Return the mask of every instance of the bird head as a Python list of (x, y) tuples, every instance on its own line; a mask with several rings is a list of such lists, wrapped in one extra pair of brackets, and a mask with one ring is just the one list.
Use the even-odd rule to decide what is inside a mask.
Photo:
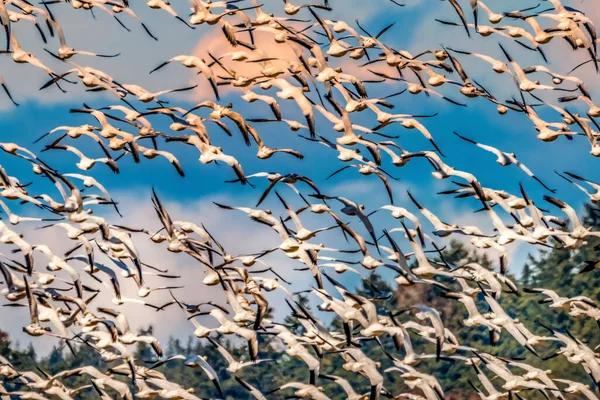
[(440, 61), (443, 61), (447, 59), (448, 58), (448, 54), (445, 50), (441, 49), (434, 52), (435, 57)]

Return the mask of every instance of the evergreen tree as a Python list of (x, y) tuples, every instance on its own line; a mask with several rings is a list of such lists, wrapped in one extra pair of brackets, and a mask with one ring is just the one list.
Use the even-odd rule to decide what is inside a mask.
[[(423, 284), (396, 287), (392, 281), (372, 271), (354, 292), (375, 302), (380, 314), (385, 315), (389, 310), (406, 309), (416, 304), (424, 304), (436, 308), (441, 313), (445, 326), (455, 334), (459, 342), (505, 358), (523, 358), (531, 365), (552, 370), (552, 377), (581, 381), (593, 387), (593, 383), (582, 366), (569, 363), (561, 355), (545, 360), (541, 360), (519, 346), (507, 332), (502, 332), (501, 339), (495, 347), (490, 346), (487, 329), (466, 328), (463, 323), (467, 313), (463, 305), (455, 300), (443, 298), (441, 289)], [(555, 290), (559, 295), (569, 297), (584, 295), (595, 301), (600, 301), (600, 270), (596, 269), (585, 273), (580, 272), (586, 261), (599, 259), (595, 248), (600, 241), (592, 237), (587, 245), (576, 251), (565, 250), (558, 242), (556, 247), (529, 257), (519, 278), (508, 275), (519, 287), (544, 288)], [(593, 349), (600, 343), (599, 328), (594, 320), (569, 317), (565, 311), (551, 309), (540, 301), (544, 299), (543, 294), (517, 293), (502, 293), (501, 306), (514, 317), (518, 318), (535, 334), (547, 336), (551, 335), (541, 324), (571, 334), (585, 342)], [(103, 363), (99, 354), (88, 345), (73, 345), (73, 353), (65, 346), (54, 347), (47, 356), (39, 358), (32, 345), (22, 350), (0, 329), (0, 354), (13, 363), (19, 370), (43, 371), (52, 374), (90, 364), (104, 371), (115, 363)], [(288, 381), (308, 382), (308, 371), (304, 363), (286, 354), (279, 340), (269, 335), (259, 334), (260, 358), (277, 360), (273, 363), (262, 363), (240, 371), (239, 376), (266, 393)], [(178, 339), (170, 338), (163, 352), (167, 357), (178, 354), (204, 356), (218, 373), (227, 399), (251, 399), (251, 395), (237, 384), (226, 370), (227, 362), (208, 340), (191, 337), (184, 343)], [(421, 361), (419, 368), (436, 376), (446, 390), (448, 399), (464, 399), (474, 394), (469, 382), (478, 382), (473, 370), (462, 362)], [(170, 380), (194, 389), (197, 397), (216, 398), (216, 390), (203, 371), (188, 368), (180, 361), (171, 361), (158, 369)], [(494, 269), (494, 262), (478, 252), (470, 251), (461, 242), (452, 242), (432, 261), (455, 268), (470, 263), (477, 263), (485, 268)], [(349, 380), (358, 392), (367, 392), (369, 388), (366, 378), (343, 369), (343, 360), (338, 353), (330, 353), (321, 357), (321, 373), (338, 375)], [(397, 351), (392, 341), (385, 335), (380, 338), (382, 346), (375, 340), (361, 342), (361, 349), (366, 355), (382, 362), (382, 370), (392, 365), (384, 350), (395, 357), (403, 358), (403, 350)], [(246, 344), (235, 343), (222, 336), (214, 336), (215, 340), (227, 349), (237, 360), (248, 360)], [(156, 359), (154, 352), (147, 344), (138, 344), (135, 355), (139, 364)], [(594, 208), (588, 206), (583, 221), (595, 230), (600, 227), (600, 213)], [(344, 399), (344, 392), (334, 383), (320, 378), (318, 383), (335, 399)], [(386, 386), (396, 392), (405, 387), (397, 373), (385, 374)], [(435, 346), (411, 334), (416, 352), (435, 353)], [(302, 334), (304, 329), (295, 318), (288, 317), (283, 321), (293, 333)], [(64, 381), (70, 387), (89, 385), (89, 377), (74, 376)], [(321, 317), (320, 311), (311, 310), (308, 296), (302, 294), (296, 297), (296, 301), (316, 316)], [(554, 355), (557, 349), (555, 343), (539, 346), (540, 356)], [(77, 399), (85, 400), (98, 398), (94, 392), (89, 389), (78, 394)], [(341, 321), (335, 317), (331, 323), (331, 329), (342, 333)], [(448, 285), (450, 290), (460, 291), (460, 286), (440, 278), (440, 282)], [(486, 304), (481, 297), (476, 301), (482, 312), (486, 312)], [(282, 399), (289, 394), (275, 393), (268, 398)], [(140, 334), (152, 334), (153, 328), (149, 327)], [(542, 398), (539, 394), (530, 393), (527, 398)], [(7, 390), (19, 388), (13, 384), (7, 384)], [(397, 318), (408, 320), (408, 316), (404, 315)]]

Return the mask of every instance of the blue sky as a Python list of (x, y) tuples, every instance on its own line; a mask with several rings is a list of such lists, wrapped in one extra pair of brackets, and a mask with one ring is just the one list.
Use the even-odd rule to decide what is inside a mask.
[[(455, 130), (475, 140), (513, 153), (551, 187), (558, 189), (556, 196), (576, 206), (582, 206), (586, 196), (554, 174), (553, 170), (574, 172), (594, 180), (599, 161), (589, 155), (589, 144), (581, 136), (570, 142), (562, 138), (550, 144), (537, 139), (532, 124), (521, 114), (498, 115), (493, 105), (481, 99), (471, 100), (464, 98), (452, 86), (439, 89), (456, 100), (467, 103), (469, 107), (458, 107), (434, 98), (406, 93), (392, 99), (396, 112), (417, 114), (438, 112), (437, 117), (422, 120), (447, 156), (444, 161), (458, 169), (474, 173), (484, 186), (518, 194), (518, 183), (522, 182), (530, 196), (543, 208), (553, 208), (542, 201), (545, 190), (514, 166), (502, 167), (495, 163), (495, 156), (461, 140), (451, 133)], [(107, 53), (121, 52), (122, 56), (112, 59), (74, 57), (75, 62), (105, 70), (121, 83), (135, 83), (153, 90), (186, 86), (198, 82), (202, 91), (167, 97), (172, 104), (188, 108), (197, 102), (213, 98), (202, 79), (179, 65), (170, 66), (152, 76), (147, 73), (161, 62), (175, 55), (199, 52), (206, 58), (206, 51), (223, 52), (220, 48), (210, 48), (211, 35), (222, 35), (217, 27), (201, 27), (192, 31), (162, 11), (150, 10), (141, 4), (132, 4), (133, 9), (160, 40), (154, 43), (129, 17), (119, 16), (132, 31), (128, 33), (102, 11), (96, 11), (96, 20), (88, 13), (72, 10), (65, 3), (52, 7), (63, 26), (68, 43), (78, 49)], [(174, 153), (181, 161), (187, 177), (181, 179), (165, 159), (144, 160), (136, 166), (128, 156), (119, 162), (121, 173), (116, 176), (101, 164), (88, 172), (105, 185), (128, 210), (140, 209), (131, 223), (159, 226), (150, 205), (150, 191), (154, 186), (162, 198), (182, 216), (192, 216), (204, 223), (238, 251), (254, 251), (274, 244), (272, 235), (263, 243), (260, 238), (246, 236), (258, 232), (249, 221), (238, 222), (239, 216), (231, 217), (209, 204), (214, 198), (232, 205), (254, 205), (267, 181), (254, 181), (256, 189), (223, 182), (236, 177), (228, 166), (198, 163), (199, 152), (178, 143), (166, 143), (160, 147)], [(256, 148), (246, 149), (234, 126), (231, 139), (214, 126), (209, 126), (212, 140), (240, 161), (247, 175), (262, 171), (295, 172), (308, 176), (318, 183), (323, 193), (348, 197), (372, 210), (389, 203), (378, 178), (361, 176), (354, 170), (346, 171), (327, 181), (326, 177), (341, 166), (332, 150), (300, 138), (284, 124), (255, 124), (265, 142), (272, 147), (292, 147), (306, 155), (301, 161), (280, 153), (265, 161), (255, 158)], [(0, 98), (0, 140), (17, 142), (26, 146), (41, 135), (60, 125), (96, 124), (90, 116), (69, 113), (69, 109), (86, 103), (95, 108), (117, 103), (107, 95), (83, 92), (81, 85), (65, 85), (69, 92), (66, 96), (52, 87), (40, 93), (37, 89), (48, 79), (44, 73), (30, 66), (17, 66), (5, 55), (0, 57), (2, 74), (20, 107), (12, 107), (4, 98)], [(330, 0), (335, 13), (324, 17), (352, 22), (357, 16), (371, 33), (393, 21), (397, 24), (382, 37), (388, 45), (415, 53), (442, 45), (459, 49), (475, 49), (502, 60), (497, 37), (467, 39), (462, 29), (442, 26), (432, 20), (437, 17), (458, 20), (447, 2), (412, 2), (406, 7), (400, 8), (385, 0), (370, 2), (351, 0)], [(428, 208), (450, 223), (467, 220), (483, 221), (485, 216), (472, 216), (472, 210), (480, 207), (471, 200), (443, 198), (434, 193), (451, 187), (451, 182), (439, 182), (430, 175), (431, 168), (424, 159), (415, 159), (399, 170), (386, 162), (382, 167), (400, 180), (394, 183), (396, 204), (417, 211), (405, 195), (407, 188)], [(517, 94), (509, 76), (496, 76), (487, 64), (460, 56), (460, 60), (469, 74), (503, 100)], [(16, 25), (15, 32), (23, 47), (34, 52), (59, 72), (71, 67), (44, 55), (37, 34), (22, 22)], [(400, 136), (396, 141), (409, 151), (430, 149), (431, 145), (418, 133), (397, 125), (386, 128), (385, 133)], [(239, 94), (229, 90), (220, 103), (232, 102), (235, 110), (247, 117), (259, 117), (270, 111), (263, 103), (247, 104), (239, 99)], [(550, 68), (564, 74), (584, 56), (579, 54), (567, 60), (563, 57), (565, 45), (553, 41), (549, 53)], [(41, 156), (61, 172), (76, 172), (74, 155), (56, 151)], [(512, 55), (523, 65), (542, 64), (541, 58), (502, 38)], [(404, 88), (403, 84), (367, 85), (371, 96), (387, 95)], [(281, 100), (284, 117), (304, 122), (294, 105)], [(323, 118), (317, 118), (318, 133), (333, 141), (335, 133)], [(374, 220), (379, 230), (398, 226), (396, 221), (380, 213)], [(16, 176), (24, 164), (2, 155), (2, 165)], [(511, 265), (511, 271), (519, 272), (529, 248), (520, 248)], [(598, 78), (589, 70), (582, 70), (593, 96), (598, 90)], [(95, 146), (84, 138), (75, 142), (84, 152), (101, 156)], [(160, 116), (150, 119), (156, 128), (168, 133), (168, 118)], [(355, 122), (370, 127), (377, 125), (372, 115), (353, 116)], [(266, 0), (265, 9), (280, 9), (281, 0)], [(54, 139), (49, 137), (29, 148), (37, 152)], [(501, 4), (505, 10), (524, 6), (522, 2), (511, 1)], [(265, 206), (280, 210), (274, 196), (265, 202)], [(182, 15), (186, 15), (186, 1), (174, 5)], [(289, 190), (281, 189), (286, 198), (293, 199)], [(577, 1), (576, 8), (594, 7)], [(57, 47), (55, 38), (47, 47)]]

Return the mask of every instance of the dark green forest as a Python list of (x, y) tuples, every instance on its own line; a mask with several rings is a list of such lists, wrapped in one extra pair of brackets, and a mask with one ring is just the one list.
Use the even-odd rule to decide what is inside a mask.
[[(509, 276), (519, 287), (519, 294), (505, 292), (501, 299), (502, 307), (511, 312), (536, 335), (551, 335), (542, 324), (562, 332), (568, 332), (586, 343), (592, 348), (600, 344), (600, 327), (592, 318), (582, 319), (574, 318), (559, 310), (553, 310), (538, 302), (544, 295), (526, 293), (521, 289), (540, 287), (553, 289), (562, 296), (584, 295), (596, 301), (600, 301), (600, 270), (580, 273), (585, 260), (594, 260), (598, 257), (594, 249), (599, 242), (592, 238), (587, 246), (576, 251), (561, 249), (560, 245), (531, 256), (519, 276)], [(459, 342), (505, 358), (522, 359), (535, 366), (552, 371), (552, 378), (563, 378), (581, 381), (593, 388), (593, 383), (581, 366), (570, 364), (561, 356), (543, 360), (534, 356), (520, 346), (504, 331), (497, 346), (489, 347), (488, 334), (484, 328), (467, 328), (461, 323), (468, 313), (459, 302), (442, 297), (438, 290), (428, 285), (416, 285), (409, 287), (399, 287), (391, 280), (385, 280), (375, 273), (368, 279), (372, 284), (358, 288), (357, 293), (373, 298), (377, 296), (381, 311), (405, 308), (417, 303), (432, 305), (442, 314), (446, 327), (457, 334)], [(96, 351), (84, 345), (74, 346), (74, 353), (65, 346), (54, 348), (48, 355), (40, 357), (32, 345), (22, 348), (4, 333), (0, 331), (0, 354), (12, 362), (18, 370), (43, 371), (51, 375), (81, 366), (92, 365), (101, 370), (109, 369), (112, 364), (105, 364)], [(277, 362), (260, 364), (238, 372), (241, 378), (267, 393), (285, 382), (295, 381), (308, 382), (308, 370), (303, 363), (280, 352), (281, 346), (276, 337), (261, 334), (259, 358), (274, 358)], [(165, 349), (165, 356), (198, 354), (204, 356), (219, 374), (226, 399), (248, 399), (252, 397), (226, 371), (227, 363), (208, 340), (191, 337), (186, 341), (171, 339)], [(435, 375), (445, 389), (448, 399), (461, 399), (478, 398), (469, 382), (480, 385), (473, 370), (461, 362), (426, 360), (419, 367)], [(194, 394), (201, 398), (214, 398), (218, 395), (204, 372), (185, 367), (181, 362), (173, 361), (157, 369), (170, 380), (194, 389)], [(476, 262), (491, 269), (493, 261), (469, 250), (462, 244), (453, 240), (442, 252), (444, 261), (457, 267), (467, 262)], [(358, 374), (351, 374), (343, 369), (340, 354), (324, 354), (321, 360), (321, 373), (336, 375), (350, 379), (358, 393), (368, 391), (368, 382)], [(382, 370), (392, 365), (379, 344), (373, 341), (362, 342), (363, 351), (372, 358), (382, 362)], [(246, 348), (234, 346), (223, 337), (214, 336), (215, 340), (227, 348), (235, 358), (247, 359)], [(320, 378), (318, 382), (331, 398), (344, 399), (344, 393), (336, 384)], [(136, 356), (138, 365), (155, 360), (153, 351), (144, 345), (138, 345)], [(395, 372), (385, 374), (385, 387), (397, 393), (403, 382)], [(600, 217), (587, 206), (585, 226), (600, 227)], [(413, 343), (417, 352), (435, 353), (434, 345), (424, 343), (415, 336)], [(64, 380), (71, 388), (89, 384), (89, 377), (74, 376)], [(401, 358), (403, 350), (397, 351), (390, 340), (385, 339), (381, 342), (388, 353)], [(558, 347), (548, 344), (539, 347), (540, 358), (554, 354)], [(79, 400), (97, 398), (97, 394), (90, 388), (76, 395)], [(284, 398), (287, 394), (277, 392), (266, 397), (275, 399)], [(543, 398), (538, 393), (524, 394), (526, 398)], [(333, 320), (334, 329), (341, 329), (338, 321)], [(305, 296), (299, 300), (309, 307)], [(298, 333), (303, 327), (292, 326)], [(293, 324), (291, 317), (286, 323)], [(146, 331), (152, 332), (151, 325)]]

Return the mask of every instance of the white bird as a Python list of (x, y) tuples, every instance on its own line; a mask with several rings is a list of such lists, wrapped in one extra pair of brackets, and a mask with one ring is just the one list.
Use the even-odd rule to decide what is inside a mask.
[[(430, 222), (434, 226), (435, 230), (433, 232), (436, 236), (444, 237), (454, 233), (458, 233), (466, 235), (470, 235), (483, 236), (483, 233), (475, 226), (465, 226), (461, 227), (457, 225), (451, 225), (442, 221), (434, 214), (429, 210), (423, 207), (414, 197), (409, 191), (407, 193), (412, 202), (416, 205), (419, 210)], [(421, 241), (423, 244), (423, 237), (421, 237)], [(417, 228), (417, 232), (419, 232), (419, 228)]]
[(68, 46), (63, 32), (62, 27), (58, 22), (51, 19), (49, 19), (50, 23), (54, 28), (59, 39), (60, 45), (57, 50), (56, 55), (47, 50), (50, 54), (63, 61), (69, 59), (77, 54), (84, 55), (100, 57), (105, 58), (111, 58), (116, 57), (120, 54), (108, 55), (98, 54), (86, 51), (76, 50), (72, 47)]
[[(155, 363), (150, 369), (154, 369), (162, 365), (174, 360), (183, 360), (184, 365), (191, 368), (197, 368), (202, 369), (211, 381), (217, 390), (220, 398), (223, 398), (223, 394), (220, 382), (218, 375), (211, 365), (206, 361), (206, 357), (204, 357), (197, 355), (193, 355), (189, 357), (182, 355), (174, 355), (162, 361)], [(157, 381), (149, 379), (148, 381), (152, 383)]]
[(119, 173), (119, 168), (116, 160), (109, 157), (97, 158), (88, 158), (85, 154), (75, 147), (68, 145), (53, 144), (49, 146), (44, 150), (54, 149), (61, 150), (65, 150), (75, 154), (79, 157), (79, 161), (75, 165), (80, 169), (86, 171), (94, 167), (97, 163), (101, 163), (106, 165), (115, 173)]
[(180, 88), (163, 90), (155, 92), (151, 92), (138, 85), (130, 84), (124, 84), (120, 86), (129, 93), (137, 97), (139, 101), (146, 103), (156, 100), (160, 105), (160, 102), (157, 98), (165, 94), (187, 91), (191, 90), (197, 87), (197, 85)]
[(294, 395), (299, 398), (306, 398), (316, 400), (331, 400), (328, 396), (323, 393), (323, 389), (310, 384), (301, 383), (297, 382), (289, 382), (277, 388), (271, 392), (282, 390), (289, 388), (295, 389)]
[(304, 95), (302, 87), (297, 87), (291, 84), (287, 80), (280, 78), (274, 78), (266, 81), (260, 84), (261, 88), (268, 89), (273, 85), (281, 90), (276, 93), (277, 97), (284, 99), (295, 101), (305, 117), (310, 134), (312, 138), (316, 138), (316, 128), (314, 119), (313, 106), (312, 102)]
[(546, 340), (546, 338), (535, 336), (528, 331), (523, 324), (509, 316), (497, 301), (492, 296), (485, 295), (485, 300), (489, 305), (491, 310), (490, 317), (490, 321), (495, 325), (504, 329), (521, 345), (536, 355), (535, 349), (532, 346), (542, 340)]
[(339, 201), (344, 207), (340, 210), (345, 214), (350, 216), (354, 216), (358, 217), (361, 222), (367, 230), (371, 236), (375, 244), (377, 245), (377, 237), (373, 226), (369, 218), (364, 211), (365, 209), (364, 205), (360, 205), (355, 203), (348, 199), (343, 197), (335, 196), (311, 195), (317, 198), (323, 199), (325, 200), (330, 199)]
[(45, 218), (29, 217), (23, 217), (16, 214), (12, 212), (4, 202), (0, 200), (0, 206), (4, 212), (9, 218), (9, 222), (13, 225), (17, 225), (22, 222), (29, 222), (50, 221), (57, 221), (58, 219)]
[(177, 384), (164, 379), (154, 378), (149, 378), (145, 381), (160, 388), (158, 395), (164, 398), (169, 398), (187, 400), (200, 400), (197, 396), (193, 395), (193, 389), (185, 389), (181, 386)]
[(364, 396), (360, 394), (356, 393), (356, 392), (348, 380), (338, 376), (332, 375), (320, 375), (320, 377), (334, 382), (340, 386), (343, 389), (347, 396), (346, 399), (349, 400), (360, 400), (364, 398)]
[(457, 50), (449, 48), (448, 49), (456, 53), (468, 55), (480, 59), (490, 64), (491, 64), (493, 71), (499, 74), (506, 73), (512, 74), (506, 63), (499, 60), (493, 58), (487, 55), (478, 53)]
[(13, 50), (7, 52), (12, 54), (12, 58), (14, 62), (19, 63), (26, 63), (31, 65), (37, 68), (41, 69), (47, 73), (52, 76), (57, 76), (54, 72), (44, 64), (32, 53), (27, 52), (22, 49), (14, 34), (10, 34), (10, 45)]
[(581, 182), (585, 182), (595, 190), (595, 192), (591, 192), (586, 189), (585, 188), (560, 174), (556, 173), (574, 185), (588, 196), (590, 201), (594, 203), (600, 203), (600, 184), (593, 182), (573, 173), (567, 172), (563, 172), (570, 177)]
[(582, 303), (588, 306), (597, 307), (597, 306), (592, 300), (587, 297), (583, 296), (576, 296), (571, 298), (567, 297), (562, 297), (558, 295), (555, 291), (549, 289), (539, 288), (523, 288), (524, 291), (528, 293), (538, 293), (542, 294), (546, 296), (546, 298), (538, 301), (541, 304), (548, 304), (549, 308), (567, 310), (571, 308), (574, 303)]
[(509, 393), (503, 393), (499, 392), (493, 384), (481, 370), (478, 366), (474, 365), (478, 378), (482, 384), (485, 390), (486, 394), (477, 388), (473, 385), (472, 385), (478, 393), (482, 400), (497, 400), (501, 399), (505, 397), (509, 397)]
[(0, 242), (7, 244), (13, 244), (18, 247), (20, 251), (24, 256), (27, 269), (29, 276), (33, 270), (34, 266), (33, 251), (33, 246), (24, 240), (20, 235), (15, 232), (11, 230), (0, 220), (0, 233), (2, 234), (0, 237)]
[[(536, 90), (546, 90), (569, 91), (574, 91), (571, 90), (560, 88), (553, 86), (545, 85), (541, 84), (537, 81), (531, 81), (518, 63), (514, 61), (512, 57), (508, 53), (501, 44), (499, 46), (507, 59), (514, 72), (515, 79), (517, 80), (520, 90), (527, 92), (530, 92)], [(509, 30), (509, 36), (511, 31)]]
[(267, 400), (265, 396), (256, 388), (240, 378), (238, 376), (234, 375), (234, 379), (245, 389), (257, 400)]
[(245, 176), (241, 165), (237, 159), (222, 152), (221, 148), (208, 144), (201, 140), (199, 136), (195, 135), (191, 135), (189, 136), (181, 136), (168, 138), (168, 141), (181, 141), (194, 146), (199, 150), (201, 154), (198, 160), (203, 164), (208, 164), (212, 162), (216, 162), (221, 161), (230, 166), (233, 170), (241, 183), (244, 184), (248, 182)]
[[(571, 231), (567, 233), (560, 233), (561, 234), (566, 234), (579, 241), (583, 241), (590, 236), (600, 236), (600, 232), (591, 231), (591, 228), (588, 228), (583, 225), (576, 212), (570, 205), (563, 201), (559, 199), (545, 195), (544, 198), (549, 203), (554, 205), (562, 210), (566, 214), (569, 219), (571, 223)], [(559, 235), (559, 233), (554, 234)]]
[(370, 399), (376, 400), (380, 398), (380, 393), (383, 386), (384, 378), (380, 373), (378, 369), (380, 365), (368, 357), (359, 349), (355, 348), (349, 348), (340, 353), (346, 362), (343, 366), (344, 369), (350, 372), (358, 372), (369, 380), (371, 386)]
[(592, 101), (590, 97), (585, 95), (579, 95), (577, 96), (565, 96), (558, 99), (559, 103), (564, 103), (578, 100), (584, 102), (588, 107), (587, 114), (592, 117), (600, 117), (600, 107), (596, 106)]
[(184, 66), (188, 68), (194, 68), (198, 70), (208, 80), (215, 95), (217, 100), (220, 99), (217, 85), (214, 74), (210, 68), (203, 59), (195, 56), (189, 55), (179, 55), (173, 57), (159, 65), (150, 72), (150, 74), (158, 70), (175, 61), (180, 62)]
[(518, 167), (528, 175), (537, 181), (546, 189), (553, 193), (556, 191), (551, 189), (536, 176), (526, 165), (521, 163), (516, 157), (515, 153), (508, 153), (500, 150), (491, 146), (485, 145), (477, 142), (471, 139), (465, 137), (461, 135), (456, 132), (453, 133), (462, 139), (475, 145), (487, 151), (492, 153), (497, 156), (496, 162), (502, 166), (514, 165)]
[(554, 381), (568, 385), (563, 389), (566, 393), (573, 394), (581, 394), (589, 400), (598, 400), (598, 397), (594, 393), (588, 386), (581, 383), (568, 380), (564, 379), (554, 379)]
[(239, 371), (248, 366), (258, 364), (264, 362), (270, 362), (275, 360), (269, 359), (259, 359), (254, 361), (240, 362), (234, 359), (232, 355), (222, 346), (211, 338), (209, 337), (208, 339), (211, 343), (219, 352), (225, 359), (228, 362), (227, 371), (231, 373), (231, 374), (235, 374)]
[(200, 315), (208, 314), (217, 320), (221, 324), (216, 330), (221, 333), (226, 335), (231, 334), (237, 335), (247, 340), (250, 357), (253, 361), (257, 359), (258, 353), (258, 341), (256, 331), (242, 327), (231, 321), (230, 321), (222, 311), (218, 309), (214, 309), (207, 313), (200, 313)]
[(83, 185), (88, 188), (95, 187), (101, 191), (107, 200), (113, 201), (115, 208), (118, 213), (118, 209), (111, 196), (104, 186), (94, 178), (92, 176), (80, 174), (72, 173), (66, 173), (61, 176), (67, 177), (74, 178), (82, 180)]
[(480, 199), (492, 223), (499, 234), (495, 241), (501, 246), (511, 243), (516, 240), (526, 242), (532, 244), (544, 244), (543, 242), (537, 239), (528, 231), (523, 232), (523, 234), (516, 232), (505, 224), (494, 210), (490, 207), (486, 201)]
[[(319, 359), (312, 355), (306, 348), (306, 339), (303, 337), (298, 337), (283, 326), (275, 323), (272, 327), (276, 333), (278, 338), (283, 342), (286, 348), (285, 352), (289, 355), (298, 359), (305, 363), (309, 370), (309, 381), (311, 385), (316, 383), (317, 376), (319, 375), (320, 365)], [(308, 340), (308, 344), (312, 343)]]
[(171, 6), (170, 2), (166, 0), (146, 0), (146, 4), (149, 8), (157, 10), (162, 10), (168, 13), (183, 23), (191, 29), (196, 29), (189, 25), (184, 19), (180, 17), (177, 13)]
[(159, 342), (155, 337), (148, 335), (142, 335), (134, 334), (131, 330), (127, 319), (124, 314), (108, 308), (98, 308), (98, 311), (111, 316), (115, 318), (119, 332), (118, 340), (124, 344), (129, 345), (140, 342), (148, 344), (152, 347), (158, 357), (162, 357), (163, 353), (162, 348)]

